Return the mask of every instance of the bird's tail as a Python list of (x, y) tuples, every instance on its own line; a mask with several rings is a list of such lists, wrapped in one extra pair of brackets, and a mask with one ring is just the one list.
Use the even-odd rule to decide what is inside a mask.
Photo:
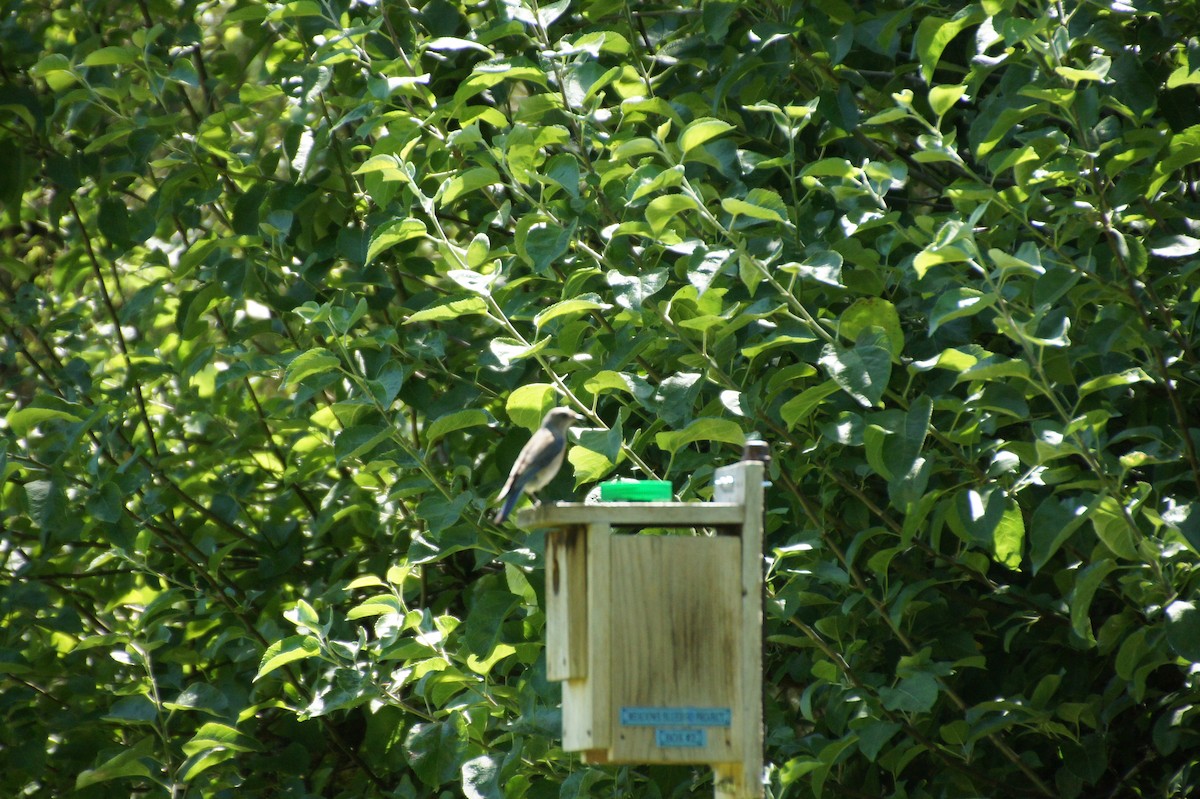
[(502, 505), (495, 515), (494, 520), (497, 524), (503, 523), (508, 517), (515, 506), (521, 494), (520, 490), (511, 490), (506, 496)]

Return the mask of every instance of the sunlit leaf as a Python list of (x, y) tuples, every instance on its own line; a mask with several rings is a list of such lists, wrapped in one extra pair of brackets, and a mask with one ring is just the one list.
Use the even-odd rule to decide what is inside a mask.
[(438, 417), (428, 427), (425, 433), (426, 445), (430, 446), (445, 436), (453, 432), (473, 427), (489, 425), (493, 421), (488, 413), (480, 409), (466, 409)]
[(680, 133), (678, 143), (685, 157), (693, 149), (734, 129), (733, 125), (722, 120), (709, 117), (703, 117), (687, 125)]
[(687, 210), (693, 210), (699, 207), (697, 203), (691, 197), (680, 194), (658, 196), (646, 206), (646, 219), (654, 233), (662, 233), (675, 215)]
[(308, 377), (326, 372), (337, 368), (341, 360), (324, 348), (314, 348), (298, 355), (288, 366), (285, 372), (284, 386), (298, 384)]
[(714, 418), (701, 418), (694, 421), (681, 430), (660, 433), (656, 435), (656, 442), (660, 448), (673, 454), (684, 447), (696, 442), (709, 441), (720, 442), (740, 446), (745, 442), (745, 435), (738, 424), (730, 420)]
[(406, 218), (388, 223), (375, 231), (372, 235), (367, 253), (367, 263), (372, 262), (381, 254), (396, 245), (413, 239), (423, 237), (426, 233), (426, 226), (421, 220), (413, 218)]
[(477, 296), (467, 296), (441, 302), (408, 315), (404, 324), (413, 324), (421, 322), (437, 322), (453, 320), (465, 316), (486, 314), (488, 310), (485, 300)]
[(258, 672), (254, 678), (255, 681), (292, 662), (316, 656), (319, 651), (319, 643), (315, 637), (307, 635), (295, 635), (276, 641), (265, 651), (260, 661)]

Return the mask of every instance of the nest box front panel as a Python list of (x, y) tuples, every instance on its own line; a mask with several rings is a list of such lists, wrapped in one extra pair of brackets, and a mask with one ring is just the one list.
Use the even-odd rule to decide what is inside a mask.
[(609, 709), (612, 762), (649, 763), (710, 763), (736, 760), (735, 739), (744, 711), (738, 699), (741, 635), (740, 541), (737, 537), (620, 536), (612, 536), (609, 638), (611, 659)]

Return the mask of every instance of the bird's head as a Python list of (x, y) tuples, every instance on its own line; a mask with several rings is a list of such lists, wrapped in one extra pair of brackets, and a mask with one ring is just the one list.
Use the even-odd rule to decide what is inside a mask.
[(582, 420), (582, 417), (570, 409), (563, 407), (556, 407), (548, 412), (543, 420), (542, 426), (558, 433), (565, 433), (572, 424)]

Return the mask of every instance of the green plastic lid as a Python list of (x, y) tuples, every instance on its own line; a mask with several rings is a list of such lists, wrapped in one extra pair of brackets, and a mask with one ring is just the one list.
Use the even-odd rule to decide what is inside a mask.
[(668, 502), (672, 500), (672, 487), (670, 481), (644, 480), (624, 480), (600, 483), (600, 499), (604, 502)]

